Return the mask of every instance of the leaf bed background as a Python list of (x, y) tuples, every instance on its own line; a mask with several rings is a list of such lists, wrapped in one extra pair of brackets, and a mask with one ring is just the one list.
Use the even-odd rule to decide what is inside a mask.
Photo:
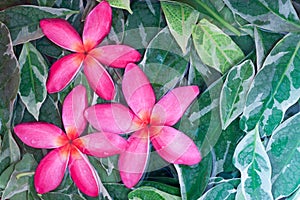
[[(148, 167), (149, 171), (135, 188), (129, 189), (122, 184), (117, 169), (117, 156), (104, 159), (89, 158), (102, 180), (105, 191), (97, 198), (92, 198), (82, 194), (75, 186), (67, 173), (58, 189), (43, 195), (38, 195), (33, 186), (33, 178), (35, 167), (47, 151), (31, 148), (22, 143), (13, 133), (12, 127), (19, 123), (39, 120), (49, 122), (61, 127), (61, 105), (65, 97), (74, 86), (80, 83), (88, 87), (87, 81), (80, 73), (68, 88), (57, 94), (47, 94), (45, 83), (49, 68), (55, 60), (69, 53), (50, 42), (42, 33), (39, 27), (39, 20), (45, 18), (66, 18), (80, 33), (86, 15), (97, 3), (96, 1), (72, 0), (68, 1), (54, 0), (35, 0), (19, 1), (0, 1), (0, 4), (0, 159), (0, 199), (79, 199), (181, 199), (283, 199), (296, 200), (300, 198), (300, 104), (300, 23), (299, 18), (300, 0), (253, 0), (249, 1), (227, 0), (178, 0), (174, 1), (134, 0), (108, 0), (113, 7), (113, 20), (111, 32), (104, 42), (108, 44), (127, 44), (139, 50), (143, 57), (139, 65), (150, 79), (158, 98), (174, 87), (181, 85), (198, 85), (202, 92), (176, 126), (192, 138), (202, 153), (203, 160), (196, 166), (171, 165), (157, 169), (157, 157), (152, 156)], [(122, 69), (108, 69), (116, 83), (120, 83)], [(89, 103), (104, 102), (89, 90)], [(115, 101), (124, 102), (122, 95), (118, 91)]]

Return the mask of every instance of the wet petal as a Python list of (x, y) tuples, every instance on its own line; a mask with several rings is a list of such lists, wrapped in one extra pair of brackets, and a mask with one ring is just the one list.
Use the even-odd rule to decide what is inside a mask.
[(137, 184), (141, 178), (146, 167), (149, 154), (149, 136), (148, 131), (147, 129), (143, 129), (136, 132), (129, 137), (128, 142), (128, 146), (125, 152), (121, 153), (119, 159), (119, 169), (121, 178), (126, 187), (131, 188)]
[(117, 134), (122, 134), (131, 132), (136, 129), (134, 129), (132, 121), (134, 117), (134, 114), (126, 107), (121, 104), (113, 103), (115, 104), (99, 104), (89, 107), (85, 112), (85, 116), (89, 123), (96, 129), (100, 131), (109, 132)]
[(163, 97), (160, 101), (156, 103), (153, 109), (151, 116), (151, 124), (164, 125), (172, 126), (173, 125), (178, 122), (186, 110), (187, 108), (197, 96), (199, 94), (199, 90), (197, 86), (185, 86), (187, 87), (182, 87), (176, 88), (172, 90)]
[(73, 141), (73, 144), (80, 150), (84, 153), (90, 155), (103, 158), (104, 157), (106, 157), (114, 155), (119, 154), (125, 150), (127, 146), (127, 142), (125, 139), (118, 135), (113, 133), (104, 132), (100, 132), (98, 133), (89, 134), (87, 135), (79, 138)]
[(14, 127), (14, 131), (19, 138), (26, 144), (29, 146), (36, 148), (56, 148), (65, 145), (68, 141), (68, 139), (66, 135), (61, 129), (56, 126), (52, 124), (40, 122), (33, 122), (29, 123), (24, 123), (17, 125)]
[(49, 153), (42, 159), (37, 168), (34, 177), (34, 183), (37, 193), (41, 194), (49, 192), (49, 191), (53, 190), (59, 186), (64, 176), (68, 162), (69, 154), (69, 148), (68, 146), (64, 146), (64, 147), (57, 149), (54, 150)]
[(85, 86), (79, 85), (78, 85), (68, 94), (64, 101), (62, 109), (62, 118), (65, 129), (69, 139), (74, 139), (78, 137), (84, 130), (86, 126), (87, 122), (84, 116), (84, 112), (88, 105)]
[(96, 60), (92, 57), (88, 55), (84, 61), (84, 72), (91, 87), (96, 93), (98, 96), (106, 100), (111, 100), (113, 99), (115, 94), (115, 90), (113, 81), (108, 73), (102, 65)]
[(171, 127), (165, 126), (160, 127), (151, 127), (150, 131), (151, 137), (151, 141), (158, 154), (167, 161), (171, 163), (178, 164), (193, 165), (199, 163), (201, 160), (201, 156), (199, 151), (197, 147), (193, 141), (187, 136), (183, 133)]
[(92, 49), (99, 44), (110, 31), (112, 18), (112, 11), (110, 5), (105, 1), (103, 1), (97, 5), (88, 15), (85, 21), (83, 33), (83, 41), (86, 52)]
[(99, 192), (99, 186), (100, 180), (95, 170), (91, 164), (90, 163), (87, 157), (80, 152), (76, 147), (73, 147), (71, 152), (70, 157), (69, 165), (70, 175), (76, 185), (79, 189), (81, 191), (87, 195), (94, 197), (98, 196)]
[(134, 113), (142, 119), (149, 117), (150, 114), (153, 107), (155, 103), (155, 97), (154, 92), (150, 83), (148, 79), (142, 70), (136, 65), (132, 63), (129, 63), (126, 68), (123, 79), (122, 86), (123, 93), (127, 102), (129, 106), (134, 112)]
[(141, 57), (140, 53), (136, 50), (135, 49), (125, 45), (106, 45), (108, 46), (103, 46), (93, 49), (89, 54), (105, 65), (108, 66), (119, 68), (125, 68), (128, 63), (131, 63), (139, 61)]
[(58, 60), (54, 63), (50, 69), (46, 86), (49, 93), (53, 93), (58, 92), (62, 90), (69, 84), (79, 71), (84, 58), (83, 54), (76, 53), (74, 54), (70, 54)]
[(79, 35), (75, 29), (65, 20), (61, 19), (44, 19), (40, 21), (40, 26), (43, 32), (46, 36), (46, 37), (59, 46), (72, 51), (77, 52), (84, 52), (84, 49), (82, 41)]

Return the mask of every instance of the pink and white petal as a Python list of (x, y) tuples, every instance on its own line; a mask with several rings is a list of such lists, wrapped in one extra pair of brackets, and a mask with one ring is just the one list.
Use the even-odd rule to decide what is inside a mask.
[(36, 148), (56, 148), (65, 145), (68, 141), (68, 139), (66, 135), (61, 129), (54, 125), (49, 123), (37, 122), (33, 122), (29, 123), (25, 123), (19, 124), (14, 127), (14, 131), (19, 138), (26, 144), (29, 146)]
[(154, 126), (150, 128), (151, 141), (158, 154), (167, 161), (171, 163), (178, 164), (193, 165), (199, 163), (201, 160), (201, 155), (197, 147), (193, 141), (187, 136), (183, 133), (171, 127), (163, 126), (157, 127)]
[(153, 107), (155, 103), (155, 95), (152, 87), (148, 79), (144, 73), (136, 64), (130, 63), (126, 67), (122, 83), (122, 88), (124, 96), (129, 106), (137, 116), (141, 118), (143, 120), (150, 117), (150, 114)]
[(113, 103), (111, 104), (98, 104), (90, 107), (86, 109), (85, 114), (85, 116), (89, 123), (96, 129), (100, 131), (109, 132), (117, 134), (122, 134), (131, 132), (135, 130), (136, 129), (133, 125), (134, 114), (126, 107), (121, 104)]
[(100, 179), (92, 165), (90, 163), (87, 157), (80, 152), (77, 148), (73, 146), (70, 154), (69, 167), (70, 175), (73, 180), (75, 184), (79, 189), (82, 192), (89, 196), (94, 197), (98, 196), (99, 192), (99, 187)]
[(92, 57), (91, 56), (87, 56), (84, 61), (84, 72), (91, 87), (96, 93), (98, 96), (106, 100), (112, 100), (114, 97), (115, 93), (115, 89), (113, 81), (109, 74), (103, 66), (96, 60)]
[(172, 90), (164, 96), (161, 100), (156, 103), (152, 111), (151, 118), (151, 124), (156, 125), (166, 125), (171, 126), (178, 122), (188, 107), (193, 101), (197, 96), (199, 94), (199, 90), (197, 86), (184, 86), (186, 87), (182, 87), (176, 88)]
[(46, 193), (52, 190), (53, 190), (59, 186), (64, 176), (67, 167), (69, 156), (69, 147), (67, 144), (66, 146), (53, 150), (44, 157), (39, 164), (36, 170), (34, 177), (34, 183), (37, 193), (42, 194)]
[(67, 95), (64, 101), (62, 109), (62, 118), (65, 129), (69, 139), (73, 140), (74, 139), (78, 137), (84, 130), (87, 124), (87, 122), (84, 116), (84, 112), (88, 105), (85, 86), (81, 85), (78, 85)]
[(73, 144), (82, 152), (86, 154), (102, 158), (114, 155), (119, 154), (125, 150), (127, 146), (127, 142), (125, 139), (118, 135), (113, 133), (105, 132), (101, 132), (97, 133), (89, 134), (87, 135), (79, 138), (73, 141)]
[(149, 156), (149, 141), (150, 143), (148, 129), (143, 129), (136, 132), (129, 137), (128, 142), (128, 146), (125, 152), (121, 153), (120, 155), (118, 164), (121, 178), (126, 187), (131, 188), (137, 184), (141, 178), (145, 169), (147, 165), (147, 161)]
[(40, 22), (40, 26), (43, 32), (46, 36), (46, 37), (59, 46), (72, 51), (77, 52), (84, 52), (84, 49), (82, 41), (79, 34), (77, 32), (66, 20), (60, 19), (42, 19)]
[(107, 66), (119, 68), (125, 68), (128, 63), (131, 63), (136, 62), (140, 60), (141, 56), (139, 52), (133, 48), (125, 45), (108, 45), (106, 46), (102, 46), (94, 49), (89, 52), (89, 56), (90, 55), (97, 59), (98, 61)]
[(85, 56), (84, 54), (74, 53), (63, 57), (55, 62), (50, 69), (46, 86), (49, 93), (53, 93), (58, 92), (62, 90), (69, 84), (79, 71)]
[(112, 10), (108, 2), (104, 1), (103, 1), (97, 5), (88, 15), (85, 21), (83, 32), (83, 39), (84, 47), (87, 52), (92, 49), (100, 43), (106, 36), (110, 31), (112, 19)]

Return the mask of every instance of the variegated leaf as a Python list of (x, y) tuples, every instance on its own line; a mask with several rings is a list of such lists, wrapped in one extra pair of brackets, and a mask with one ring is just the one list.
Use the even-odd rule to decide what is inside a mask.
[(271, 165), (268, 156), (262, 143), (259, 135), (258, 128), (255, 128), (244, 137), (237, 146), (233, 158), (233, 162), (235, 166), (241, 173), (241, 188), (243, 196), (247, 199), (262, 199), (266, 200), (273, 199), (271, 191)]
[(38, 120), (40, 107), (46, 98), (47, 93), (46, 88), (47, 70), (48, 68), (44, 59), (42, 56), (31, 43), (25, 43), (21, 52), (19, 59), (21, 70), (21, 80), (19, 92), (20, 96), (28, 111), (34, 116), (36, 120)]
[(235, 119), (242, 113), (243, 109), (246, 99), (246, 95), (249, 89), (254, 76), (255, 71), (254, 66), (251, 60), (247, 60), (242, 63), (234, 67), (229, 71), (221, 91), (220, 100), (220, 112), (222, 127), (225, 130), (229, 126), (231, 122)]
[(179, 45), (185, 55), (187, 51), (187, 47), (189, 39), (192, 33), (192, 29), (191, 27), (196, 24), (197, 21), (199, 16), (199, 12), (195, 10), (191, 7), (188, 5), (183, 3), (166, 1), (161, 1), (161, 3), (162, 9), (166, 18), (167, 23), (171, 33), (174, 37), (176, 41)]
[(244, 55), (241, 49), (234, 43), (232, 39), (216, 26), (205, 19), (202, 19), (194, 28), (192, 34), (196, 50), (202, 61), (207, 65), (214, 68), (222, 73), (226, 72), (241, 60), (243, 59)]
[(246, 104), (240, 123), (242, 129), (247, 132), (253, 129), (258, 123), (260, 134), (265, 135), (271, 135), (274, 129), (279, 125), (283, 118), (285, 111), (299, 99), (300, 95), (300, 71), (298, 66), (300, 65), (300, 53), (299, 49), (300, 45), (300, 34), (290, 33), (277, 43), (264, 62), (263, 67), (256, 76), (251, 86), (247, 97)]
[(279, 199), (290, 196), (294, 192), (300, 187), (300, 136), (299, 132), (300, 128), (300, 112), (298, 114), (290, 118), (277, 127), (271, 137), (267, 147), (267, 152), (269, 156), (271, 162), (272, 168), (272, 192), (275, 199)]
[(248, 1), (234, 0), (224, 0), (227, 6), (235, 13), (239, 15), (246, 20), (251, 23), (259, 27), (276, 32), (300, 31), (300, 24), (299, 19), (295, 10), (290, 0), (252, 0)]
[(146, 199), (166, 200), (180, 200), (181, 198), (177, 196), (169, 194), (163, 191), (157, 189), (153, 187), (147, 186), (143, 186), (134, 190), (128, 194), (128, 198), (129, 200)]
[(234, 200), (236, 194), (236, 190), (233, 184), (230, 183), (230, 181), (222, 181), (222, 182), (213, 187), (204, 193), (198, 200)]
[(124, 9), (126, 10), (131, 14), (133, 13), (130, 7), (130, 0), (107, 0), (110, 4), (112, 7)]

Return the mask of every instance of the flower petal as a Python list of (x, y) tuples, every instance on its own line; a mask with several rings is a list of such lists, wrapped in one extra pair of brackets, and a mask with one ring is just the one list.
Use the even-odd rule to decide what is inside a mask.
[(84, 52), (84, 49), (82, 41), (79, 34), (76, 31), (66, 20), (60, 19), (44, 19), (40, 21), (40, 26), (43, 32), (46, 36), (46, 37), (59, 46), (72, 51), (77, 52)]
[(156, 103), (152, 111), (151, 118), (151, 124), (162, 125), (166, 125), (171, 126), (178, 122), (186, 110), (188, 106), (189, 106), (199, 93), (199, 90), (197, 86), (185, 86), (187, 87), (182, 87), (176, 88), (172, 90), (163, 97), (160, 101)]
[(103, 1), (97, 5), (88, 15), (85, 21), (83, 33), (83, 41), (85, 49), (87, 52), (92, 49), (99, 44), (110, 31), (112, 19), (112, 11), (110, 6), (108, 2), (104, 1)]
[(80, 152), (76, 147), (72, 147), (71, 154), (70, 152), (69, 168), (71, 177), (76, 185), (79, 189), (81, 191), (87, 195), (94, 197), (98, 196), (99, 192), (99, 186), (100, 180), (95, 170), (91, 164), (90, 163), (87, 157)]
[(104, 65), (119, 68), (125, 68), (128, 63), (131, 63), (136, 62), (140, 60), (141, 56), (139, 52), (133, 48), (125, 45), (109, 45), (105, 46), (102, 46), (94, 49), (88, 54), (95, 58)]
[(49, 93), (53, 93), (58, 92), (64, 89), (72, 80), (78, 72), (80, 69), (80, 67), (84, 58), (84, 54), (74, 53), (63, 57), (55, 62), (50, 69), (48, 78), (46, 86)]
[(52, 124), (40, 122), (33, 122), (29, 123), (24, 123), (17, 125), (14, 127), (14, 131), (19, 138), (26, 144), (29, 146), (36, 148), (56, 148), (65, 145), (68, 141), (68, 139), (66, 135), (61, 129), (56, 126)]
[(91, 87), (96, 93), (97, 95), (106, 100), (111, 100), (114, 98), (115, 90), (113, 81), (108, 73), (102, 65), (96, 60), (92, 57), (88, 55), (84, 61), (84, 72)]
[(121, 153), (119, 159), (119, 169), (121, 178), (126, 187), (131, 188), (137, 184), (141, 178), (146, 167), (149, 154), (149, 138), (148, 129), (143, 129), (136, 132), (129, 137), (128, 142), (128, 146), (125, 152)]
[(98, 104), (90, 107), (86, 109), (85, 114), (85, 116), (89, 123), (96, 129), (100, 131), (109, 132), (117, 134), (122, 134), (132, 132), (134, 129), (132, 122), (134, 115), (129, 109), (121, 104), (114, 103), (112, 104)]
[(90, 155), (103, 158), (104, 157), (106, 157), (114, 155), (119, 154), (125, 150), (127, 146), (127, 141), (118, 135), (113, 133), (104, 132), (101, 132), (97, 133), (89, 134), (87, 135), (79, 138), (73, 141), (73, 144), (80, 150), (84, 153)]
[(37, 193), (41, 194), (46, 193), (58, 187), (62, 180), (67, 167), (69, 156), (69, 146), (64, 146), (64, 147), (53, 150), (44, 157), (39, 164), (36, 170), (34, 177), (34, 183)]
[(65, 129), (69, 139), (74, 139), (78, 137), (84, 130), (87, 124), (87, 122), (84, 116), (84, 112), (88, 105), (85, 86), (79, 85), (78, 85), (67, 95), (64, 101), (62, 109), (62, 118)]
[(155, 103), (155, 95), (151, 85), (148, 79), (142, 70), (136, 65), (132, 63), (129, 63), (126, 68), (123, 79), (122, 86), (123, 93), (126, 100), (129, 106), (134, 112), (134, 113), (142, 119), (146, 118), (144, 117), (149, 117), (152, 109)]
[(197, 147), (191, 139), (183, 133), (171, 127), (166, 126), (156, 127), (152, 126), (150, 130), (151, 137), (151, 141), (158, 154), (167, 161), (171, 163), (178, 164), (193, 165), (199, 163), (201, 160), (201, 156), (199, 151)]

